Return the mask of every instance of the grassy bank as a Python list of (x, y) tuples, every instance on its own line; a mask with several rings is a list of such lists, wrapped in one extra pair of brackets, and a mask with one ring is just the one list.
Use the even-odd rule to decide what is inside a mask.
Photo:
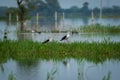
[(120, 42), (116, 43), (106, 42), (98, 43), (94, 42), (90, 43), (84, 42), (66, 43), (62, 43), (54, 42), (46, 44), (42, 44), (37, 42), (27, 41), (0, 41), (0, 58), (1, 60), (7, 58), (11, 58), (19, 60), (28, 59), (32, 60), (35, 59), (55, 59), (72, 58), (84, 58), (88, 60), (97, 61), (102, 61), (106, 59), (112, 58), (116, 59), (120, 59)]
[[(69, 32), (74, 33), (82, 33), (80, 32), (85, 33), (104, 33), (117, 34), (119, 33), (120, 35), (120, 26), (116, 26), (106, 25), (108, 26), (104, 25), (95, 24), (95, 25), (79, 26), (81, 27), (77, 28), (72, 28), (69, 30), (64, 30), (58, 31), (60, 30), (56, 31), (55, 30), (49, 31), (41, 31), (39, 32), (48, 33), (50, 32), (55, 33), (65, 33)], [(26, 30), (22, 32), (28, 33), (32, 32), (30, 31), (32, 30)]]
[[(53, 31), (51, 31), (52, 33), (58, 33), (61, 32), (61, 33), (67, 33), (67, 32), (71, 32), (71, 33), (80, 33), (83, 32), (83, 33), (110, 33), (110, 34), (117, 34), (120, 33), (120, 26), (111, 26), (111, 25), (100, 25), (101, 24), (87, 25), (87, 26), (81, 26), (79, 28), (72, 28), (70, 30), (62, 31), (62, 30), (60, 31), (58, 30), (58, 31), (55, 31), (53, 30)], [(30, 32), (30, 31), (25, 31), (25, 32)], [(41, 32), (46, 32), (46, 31), (41, 31)], [(48, 32), (48, 31), (47, 31)]]
[(104, 33), (120, 33), (120, 26), (113, 26), (107, 25), (107, 26), (96, 24), (94, 25), (84, 26), (80, 28), (80, 31), (85, 32), (91, 32)]

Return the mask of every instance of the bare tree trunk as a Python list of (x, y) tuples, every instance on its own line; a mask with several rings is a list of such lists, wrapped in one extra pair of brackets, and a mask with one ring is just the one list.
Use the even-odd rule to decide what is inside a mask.
[(24, 31), (24, 14), (20, 13), (20, 31)]
[(20, 19), (19, 17), (20, 23), (20, 31), (24, 31), (24, 22), (25, 10), (24, 6), (22, 4), (23, 0), (17, 0), (17, 2), (19, 10), (19, 15)]

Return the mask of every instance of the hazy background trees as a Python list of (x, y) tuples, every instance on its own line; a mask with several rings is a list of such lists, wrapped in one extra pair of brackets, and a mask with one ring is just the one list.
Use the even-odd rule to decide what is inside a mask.
[[(73, 6), (71, 8), (67, 9), (62, 9), (58, 1), (59, 0), (16, 0), (16, 4), (18, 5), (18, 8), (12, 7), (0, 7), (0, 20), (3, 17), (9, 16), (7, 15), (10, 13), (14, 16), (16, 16), (17, 13), (19, 16), (19, 20), (21, 24), (21, 29), (19, 30), (23, 31), (24, 29), (24, 22), (28, 16), (35, 16), (37, 12), (41, 16), (47, 17), (51, 16), (53, 17), (56, 10), (61, 16), (63, 12), (67, 15), (64, 16), (69, 17), (90, 17), (91, 15), (91, 11), (93, 10), (95, 17), (98, 17), (100, 13), (100, 8), (96, 7), (92, 9), (89, 8), (89, 4), (88, 2), (84, 2), (82, 6), (81, 7)], [(120, 16), (120, 6), (115, 6), (115, 5), (111, 7), (103, 7), (102, 9), (103, 17), (116, 17)]]
[[(19, 13), (19, 15), (22, 14), (21, 17), (27, 14), (28, 15), (32, 16), (36, 15), (37, 12), (40, 13), (41, 16), (54, 16), (55, 11), (57, 11), (59, 13), (65, 12), (67, 15), (68, 16), (77, 16), (75, 15), (70, 15), (73, 14), (79, 14), (79, 16), (87, 16), (87, 17), (91, 16), (91, 12), (92, 8), (91, 10), (89, 7), (89, 3), (88, 2), (84, 2), (82, 6), (83, 7), (72, 6), (71, 8), (67, 9), (62, 9), (58, 1), (59, 0), (15, 0), (19, 2), (17, 3), (16, 1), (16, 4), (18, 4), (18, 8), (16, 8), (10, 7), (12, 8), (4, 7), (0, 7), (0, 16), (6, 16), (6, 14), (10, 12), (14, 14)], [(104, 7), (102, 8), (103, 12), (103, 16), (119, 16), (120, 14), (120, 6), (117, 6), (113, 5), (115, 6), (108, 8), (110, 7)], [(96, 17), (97, 15), (98, 17), (100, 10), (98, 7), (96, 7), (94, 8), (93, 9), (93, 11)]]

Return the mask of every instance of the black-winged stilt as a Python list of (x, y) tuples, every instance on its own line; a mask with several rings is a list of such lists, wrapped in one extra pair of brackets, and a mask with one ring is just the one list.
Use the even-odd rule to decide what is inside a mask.
[(53, 39), (51, 36), (50, 38), (42, 42), (44, 44), (52, 41)]
[(33, 30), (30, 32), (35, 33), (41, 34), (40, 33), (42, 32)]
[(4, 35), (4, 39), (8, 38), (7, 37), (7, 33), (5, 31)]
[(64, 36), (62, 37), (60, 41), (67, 40), (68, 40), (69, 36), (70, 36), (70, 32), (69, 32)]
[(35, 33), (35, 31), (33, 30), (30, 32)]

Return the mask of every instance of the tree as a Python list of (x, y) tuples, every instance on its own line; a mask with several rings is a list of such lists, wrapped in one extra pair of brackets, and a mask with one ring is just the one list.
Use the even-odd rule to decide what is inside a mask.
[(54, 16), (55, 11), (60, 12), (61, 10), (61, 8), (59, 4), (58, 0), (38, 0), (37, 3), (34, 4), (37, 5), (37, 8), (31, 11), (30, 14), (31, 15), (35, 15), (37, 11), (38, 12), (39, 12), (41, 16), (45, 16), (46, 17), (50, 16)]
[(24, 29), (24, 25), (25, 17), (27, 13), (29, 10), (34, 8), (33, 2), (34, 3), (38, 0), (17, 0), (18, 9), (18, 13), (20, 22), (20, 31), (23, 31)]
[(89, 9), (88, 8), (89, 3), (88, 2), (84, 2), (83, 4), (83, 8)]
[(95, 16), (99, 16), (100, 10), (98, 7), (95, 7), (93, 10)]
[(19, 15), (20, 20), (19, 18), (20, 22), (21, 26), (20, 25), (20, 30), (23, 31), (24, 29), (24, 24), (23, 26), (25, 14), (25, 8), (23, 4), (22, 5), (23, 1), (24, 0), (17, 0), (17, 4), (19, 9), (18, 13)]
[(79, 11), (79, 8), (76, 6), (72, 6), (70, 9), (73, 11)]
[(24, 24), (23, 26), (25, 19), (25, 15), (26, 15), (28, 11), (32, 10), (37, 7), (37, 10), (36, 11), (34, 9), (35, 13), (37, 11), (37, 12), (40, 11), (41, 13), (45, 13), (51, 15), (53, 15), (55, 11), (59, 11), (61, 8), (59, 4), (58, 0), (17, 0), (18, 10), (19, 15), (20, 19), (20, 23), (21, 25), (20, 30), (23, 31), (24, 29)]
[(56, 11), (60, 11), (61, 9), (60, 5), (59, 4), (58, 0), (46, 0), (46, 4), (51, 13), (52, 16), (55, 12)]
[(115, 5), (113, 6), (112, 7), (113, 14), (119, 16), (120, 14), (120, 7)]
[(81, 9), (83, 16), (89, 16), (90, 11), (89, 10), (89, 6), (88, 8), (89, 4), (88, 2), (84, 2), (83, 5), (83, 7)]
[(46, 0), (48, 6), (53, 9), (57, 11), (62, 8), (60, 6), (58, 0)]

